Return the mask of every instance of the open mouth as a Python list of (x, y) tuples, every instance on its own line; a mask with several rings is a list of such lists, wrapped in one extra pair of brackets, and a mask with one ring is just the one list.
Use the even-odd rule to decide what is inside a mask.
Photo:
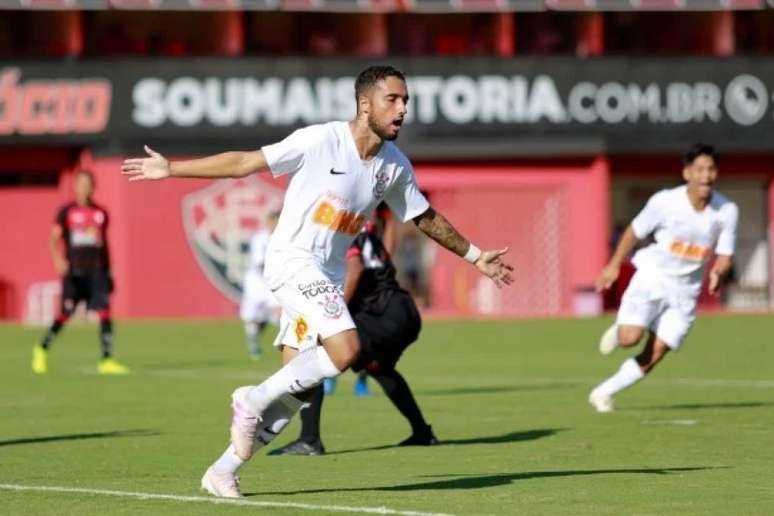
[(403, 117), (398, 119), (394, 119), (391, 124), (394, 128), (399, 129), (402, 125), (404, 121)]

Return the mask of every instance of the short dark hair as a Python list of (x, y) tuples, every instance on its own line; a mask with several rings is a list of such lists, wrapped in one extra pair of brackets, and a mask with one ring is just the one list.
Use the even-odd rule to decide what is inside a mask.
[(360, 96), (365, 94), (365, 92), (376, 84), (376, 83), (389, 77), (395, 77), (400, 79), (405, 82), (406, 80), (404, 74), (400, 71), (393, 67), (384, 65), (385, 66), (371, 66), (362, 71), (357, 77), (355, 83), (355, 98), (357, 103)]
[(684, 166), (688, 166), (692, 164), (696, 158), (702, 155), (706, 155), (712, 158), (717, 165), (718, 159), (718, 155), (714, 147), (714, 146), (700, 142), (692, 144), (683, 156), (683, 162)]

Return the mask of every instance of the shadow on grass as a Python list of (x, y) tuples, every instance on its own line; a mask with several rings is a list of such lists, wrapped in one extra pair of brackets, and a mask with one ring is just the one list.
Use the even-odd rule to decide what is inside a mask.
[(654, 475), (665, 475), (724, 468), (715, 466), (694, 466), (692, 467), (597, 469), (519, 472), (489, 475), (469, 475), (458, 478), (389, 486), (313, 489), (289, 491), (271, 491), (256, 493), (248, 493), (244, 496), (273, 495), (289, 495), (323, 493), (381, 491), (396, 492), (430, 490), (457, 490), (478, 489), (508, 485), (514, 482), (534, 479), (600, 475), (626, 475), (631, 474)]
[(108, 438), (135, 437), (151, 436), (160, 434), (158, 430), (144, 429), (135, 429), (131, 430), (119, 430), (115, 431), (59, 435), (35, 437), (29, 437), (0, 441), (0, 447), (5, 446), (65, 441)]
[(649, 407), (654, 409), (675, 410), (692, 410), (715, 409), (733, 409), (750, 408), (774, 406), (774, 402), (752, 401), (748, 401), (746, 402), (711, 403), (678, 404)]
[[(442, 440), (438, 446), (453, 445), (490, 444), (501, 444), (515, 442), (536, 440), (542, 438), (551, 436), (566, 429), (535, 429), (533, 430), (511, 432), (500, 435), (473, 437), (464, 439)], [(401, 448), (396, 444), (390, 444), (377, 446), (341, 450), (327, 451), (325, 455), (332, 455), (370, 451), (375, 451), (396, 448)]]

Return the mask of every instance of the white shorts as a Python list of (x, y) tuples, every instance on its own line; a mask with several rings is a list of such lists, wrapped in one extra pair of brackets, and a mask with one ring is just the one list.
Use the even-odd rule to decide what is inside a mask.
[(301, 350), (317, 344), (318, 338), (323, 339), (356, 327), (344, 301), (342, 286), (332, 281), (319, 270), (311, 266), (307, 266), (294, 275), (292, 280), (282, 285), (273, 292), (282, 307), (281, 326), (273, 346), (280, 348), (286, 346)]
[(279, 303), (268, 287), (259, 273), (255, 271), (248, 271), (245, 275), (243, 283), (243, 294), (240, 306), (240, 318), (245, 322), (257, 322), (261, 323), (266, 322), (278, 323), (277, 316), (280, 307)]
[(695, 319), (697, 299), (696, 285), (687, 285), (638, 270), (634, 275), (623, 296), (615, 324), (643, 327), (655, 333), (657, 337), (673, 350), (678, 349), (687, 335)]

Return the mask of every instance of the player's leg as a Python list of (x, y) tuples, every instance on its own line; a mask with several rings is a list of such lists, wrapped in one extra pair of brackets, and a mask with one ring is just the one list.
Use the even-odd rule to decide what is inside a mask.
[[(284, 314), (292, 323), (286, 326), (278, 336), (278, 342), (294, 342), (302, 351), (279, 370), (258, 386), (237, 389), (232, 396), (234, 413), (231, 436), (239, 456), (246, 460), (250, 457), (258, 423), (266, 409), (283, 394), (297, 394), (311, 389), (328, 377), (336, 376), (349, 367), (359, 352), (359, 342), (354, 323), (340, 294), (340, 286), (333, 283), (317, 270), (309, 268), (296, 274), (293, 284), (284, 284), (274, 293), (283, 307)], [(323, 346), (306, 344), (316, 343), (319, 339)], [(314, 285), (311, 295), (308, 285)]]
[(606, 355), (610, 353), (619, 347), (625, 348), (636, 346), (647, 332), (646, 328), (640, 326), (628, 325), (623, 325), (615, 323), (608, 328), (600, 340), (599, 345), (599, 350), (601, 354)]
[(99, 271), (92, 274), (87, 281), (88, 296), (87, 301), (87, 308), (96, 312), (99, 319), (99, 336), (101, 355), (97, 368), (98, 374), (129, 374), (129, 368), (116, 360), (113, 356), (113, 326), (110, 308), (110, 298), (111, 288), (109, 276), (106, 272)]
[[(630, 358), (625, 361), (615, 375), (604, 382), (593, 391), (590, 401), (598, 411), (604, 412), (613, 395), (635, 384), (647, 375), (664, 357), (669, 351), (679, 349), (695, 318), (689, 298), (686, 308), (667, 307), (652, 324), (654, 329), (648, 339), (642, 352), (634, 358)], [(609, 409), (612, 410), (612, 403), (609, 403)]]
[(399, 446), (424, 446), (438, 444), (438, 441), (424, 417), (405, 378), (393, 367), (382, 369), (378, 367), (369, 368), (368, 372), (380, 385), (392, 403), (410, 424), (412, 432), (411, 436), (399, 443)]
[[(285, 394), (270, 405), (263, 415), (256, 432), (256, 437), (252, 450), (253, 454), (274, 440), (289, 423), (295, 413), (305, 406), (311, 394), (309, 391), (295, 394)], [(237, 453), (235, 445), (232, 443), (204, 474), (201, 485), (204, 490), (216, 496), (223, 497), (240, 497), (239, 481), (236, 475), (238, 471), (245, 462)], [(282, 346), (283, 364), (286, 364), (298, 355), (299, 351), (289, 346)]]
[(253, 358), (259, 358), (261, 353), (261, 348), (259, 338), (262, 328), (262, 324), (261, 315), (263, 311), (263, 299), (259, 296), (260, 284), (260, 280), (255, 273), (249, 272), (244, 276), (243, 287), (243, 294), (240, 306), (240, 317), (243, 323), (245, 338), (245, 342), (249, 356)]
[[(629, 358), (624, 361), (615, 374), (610, 377), (597, 386), (591, 393), (589, 397), (589, 401), (596, 410), (601, 413), (614, 411), (613, 396), (619, 392), (633, 385), (643, 378), (644, 374), (637, 360), (633, 358)], [(650, 334), (646, 344), (646, 348), (651, 347), (656, 339), (655, 334)]]
[(370, 395), (370, 390), (367, 382), (368, 374), (364, 371), (358, 372), (356, 381), (354, 385), (354, 394), (359, 397), (365, 397)]
[(664, 358), (669, 351), (679, 349), (693, 324), (695, 320), (695, 298), (689, 297), (681, 302), (673, 303), (659, 318), (655, 326), (656, 338), (650, 340), (641, 353), (635, 358), (645, 376)]
[(422, 413), (405, 378), (397, 371), (395, 366), (405, 350), (417, 339), (421, 329), (421, 318), (413, 299), (408, 295), (396, 292), (390, 299), (383, 313), (378, 316), (363, 312), (357, 314), (355, 318), (363, 351), (354, 368), (366, 370), (380, 385), (393, 404), (409, 423), (413, 434), (399, 444), (402, 446), (439, 444)]
[(644, 348), (640, 354), (635, 357), (635, 359), (641, 371), (643, 376), (647, 375), (664, 357), (671, 349), (669, 345), (657, 336), (654, 335), (649, 338)]
[[(631, 346), (637, 344), (645, 332), (646, 328), (650, 328), (665, 309), (664, 301), (656, 290), (655, 282), (638, 272), (633, 278), (622, 299), (615, 325), (606, 332), (606, 336), (612, 331), (615, 335), (615, 343), (608, 352), (618, 346)], [(633, 358), (626, 359), (615, 373), (592, 390), (587, 401), (599, 412), (612, 412), (614, 408), (613, 396), (618, 392), (634, 384), (642, 378), (643, 374), (638, 364)], [(600, 351), (606, 353), (604, 336), (600, 346)], [(652, 334), (649, 339), (655, 338)]]
[(33, 348), (32, 371), (37, 374), (43, 374), (47, 372), (48, 352), (54, 339), (62, 329), (74, 311), (80, 298), (78, 286), (75, 278), (68, 274), (63, 278), (62, 287), (60, 310), (54, 321), (49, 327), (40, 343)]
[(301, 426), (300, 434), (298, 439), (280, 448), (273, 450), (269, 455), (281, 455), (314, 456), (325, 454), (325, 449), (321, 439), (320, 432), (321, 411), (324, 398), (324, 394), (322, 385), (317, 385), (311, 392), (308, 406), (303, 407), (300, 412)]
[(647, 332), (648, 326), (657, 315), (659, 304), (654, 298), (653, 281), (647, 275), (637, 272), (632, 278), (622, 298), (617, 317), (615, 323), (606, 330), (599, 341), (598, 348), (601, 354), (606, 355), (611, 353), (619, 347), (629, 347), (636, 346)]

